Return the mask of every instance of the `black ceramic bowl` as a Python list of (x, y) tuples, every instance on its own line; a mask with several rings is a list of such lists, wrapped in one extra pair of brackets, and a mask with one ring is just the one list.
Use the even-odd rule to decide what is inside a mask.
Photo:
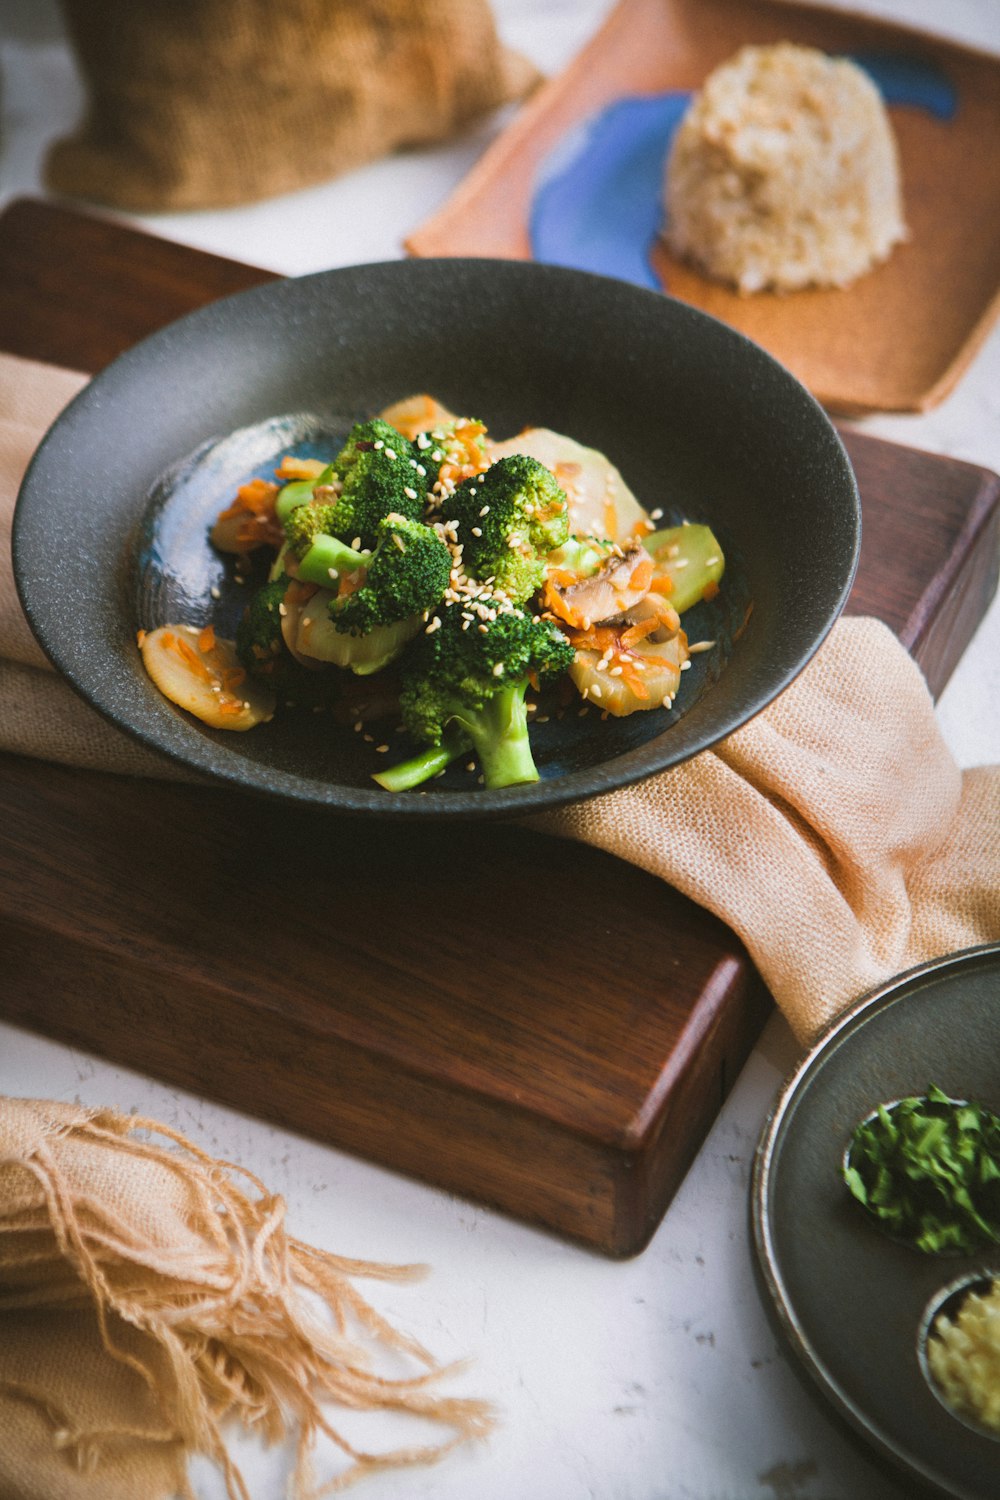
[[(206, 307), (151, 336), (96, 377), (57, 420), (30, 464), (13, 525), (15, 571), (25, 611), (44, 650), (84, 698), (126, 731), (186, 765), (240, 786), (352, 812), (417, 817), (519, 815), (615, 788), (682, 761), (738, 728), (778, 695), (809, 660), (843, 607), (857, 563), (861, 509), (844, 448), (820, 406), (784, 368), (743, 336), (683, 303), (612, 280), (555, 267), (491, 260), (413, 260), (350, 268), (272, 283)], [(328, 450), (353, 421), (418, 390), (485, 421), (495, 437), (510, 437), (526, 425), (547, 426), (607, 453), (646, 508), (712, 523), (729, 564), (718, 599), (684, 617), (690, 635), (718, 641), (687, 673), (675, 709), (604, 720), (594, 708), (536, 725), (531, 737), (541, 780), (533, 784), (486, 792), (461, 765), (417, 793), (389, 794), (370, 780), (373, 771), (407, 752), (399, 737), (386, 756), (328, 715), (289, 715), (243, 735), (209, 730), (164, 699), (146, 678), (136, 645), (136, 627), (183, 621), (231, 634), (248, 591), (207, 541), (208, 526), (239, 484), (292, 444)]]

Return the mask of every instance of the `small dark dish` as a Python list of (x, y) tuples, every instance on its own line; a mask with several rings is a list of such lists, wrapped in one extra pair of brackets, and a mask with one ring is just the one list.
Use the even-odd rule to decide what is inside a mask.
[(755, 1160), (751, 1202), (757, 1261), (766, 1298), (791, 1352), (831, 1405), (877, 1451), (917, 1481), (957, 1500), (996, 1500), (998, 1452), (997, 1437), (955, 1415), (935, 1390), (927, 1372), (925, 1347), (930, 1319), (956, 1288), (1000, 1275), (1000, 1244), (968, 1255), (928, 1255), (886, 1236), (849, 1193), (842, 1176), (844, 1148), (858, 1122), (877, 1104), (925, 1092), (933, 1082), (953, 1098), (974, 1098), (995, 1112), (1000, 1110), (1000, 943), (968, 950), (919, 967), (867, 997), (827, 1031), (784, 1086), (764, 1130)]
[[(54, 424), (25, 476), (14, 520), (14, 560), (22, 603), (43, 649), (81, 694), (115, 723), (189, 767), (253, 789), (355, 812), (422, 817), (522, 814), (613, 789), (682, 761), (738, 728), (780, 693), (810, 659), (843, 607), (857, 566), (861, 514), (854, 477), (839, 438), (818, 404), (784, 368), (741, 335), (690, 307), (622, 283), (569, 270), (503, 261), (398, 261), (277, 282), (210, 305), (148, 338), (95, 378)], [(485, 422), (498, 438), (532, 425), (552, 427), (608, 454), (645, 507), (712, 523), (730, 563), (718, 601), (692, 628), (720, 640), (721, 673), (704, 664), (689, 673), (675, 710), (604, 721), (592, 710), (533, 730), (539, 783), (486, 792), (456, 770), (423, 793), (389, 794), (372, 783), (373, 748), (326, 716), (293, 715), (245, 734), (212, 732), (168, 703), (145, 677), (135, 642), (136, 628), (165, 622), (212, 623), (229, 634), (246, 591), (207, 542), (207, 527), (240, 481), (279, 456), (291, 430), (305, 442), (343, 434), (347, 422), (421, 389)]]

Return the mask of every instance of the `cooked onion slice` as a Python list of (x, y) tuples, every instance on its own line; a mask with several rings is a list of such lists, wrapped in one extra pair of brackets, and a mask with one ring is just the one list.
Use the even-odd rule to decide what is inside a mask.
[(201, 629), (188, 625), (165, 625), (139, 635), (139, 645), (144, 667), (152, 681), (165, 697), (212, 728), (225, 730), (246, 731), (272, 718), (276, 704), (274, 696), (267, 688), (249, 676), (238, 660), (234, 642), (216, 637), (211, 626)]
[[(688, 655), (686, 636), (679, 630), (664, 641), (647, 637), (630, 644), (629, 631), (604, 630), (586, 633), (597, 638), (595, 644), (578, 643), (575, 660), (569, 673), (581, 695), (600, 709), (618, 717), (671, 705), (679, 689), (683, 664)], [(587, 634), (580, 641), (587, 642)]]

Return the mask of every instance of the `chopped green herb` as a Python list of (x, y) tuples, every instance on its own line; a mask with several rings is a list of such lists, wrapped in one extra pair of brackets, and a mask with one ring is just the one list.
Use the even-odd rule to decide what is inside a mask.
[(1000, 1118), (976, 1103), (957, 1102), (933, 1084), (925, 1096), (914, 1096), (880, 1107), (854, 1130), (843, 1173), (848, 1189), (887, 1233), (926, 1253), (958, 1252), (969, 1253), (983, 1245), (1000, 1241)]

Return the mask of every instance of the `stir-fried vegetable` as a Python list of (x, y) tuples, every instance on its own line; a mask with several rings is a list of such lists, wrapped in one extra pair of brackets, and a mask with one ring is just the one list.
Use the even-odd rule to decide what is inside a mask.
[(363, 728), (356, 709), (358, 678), (388, 679), (394, 691), (369, 694), (370, 703), (394, 707), (418, 748), (412, 757), (374, 777), (393, 791), (420, 785), (460, 755), (473, 757), (487, 786), (506, 786), (538, 778), (529, 738), (529, 700), (549, 682), (558, 682), (608, 717), (673, 706), (690, 653), (682, 613), (718, 590), (725, 559), (709, 527), (689, 524), (660, 530), (607, 457), (547, 428), (527, 429), (510, 441), (495, 443), (480, 420), (452, 412), (431, 396), (416, 395), (353, 427), (338, 452), (327, 460), (284, 455), (271, 478), (250, 479), (215, 520), (210, 537), (219, 550), (245, 555), (267, 545), (275, 554), (267, 579), (251, 594), (235, 643), (217, 640), (211, 627), (167, 626), (141, 635), (142, 657), (150, 676), (167, 697), (214, 728), (247, 729), (272, 717), (276, 704), (317, 708), (339, 704), (338, 718)]

